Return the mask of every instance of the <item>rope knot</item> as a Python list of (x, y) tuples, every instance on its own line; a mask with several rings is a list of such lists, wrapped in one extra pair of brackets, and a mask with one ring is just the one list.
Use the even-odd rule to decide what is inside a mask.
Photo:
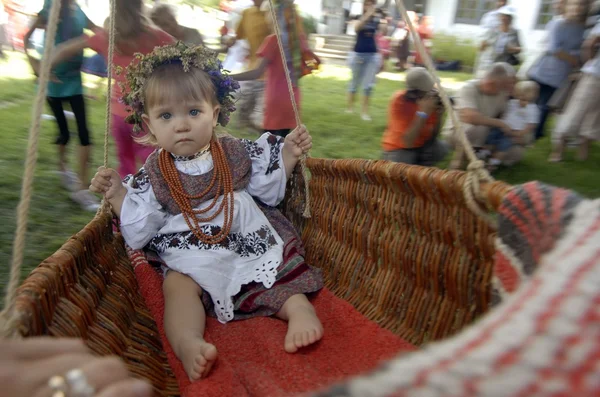
[(478, 174), (479, 174), (479, 171), (481, 171), (485, 169), (485, 162), (484, 162), (481, 160), (477, 160), (469, 163), (467, 167), (467, 171), (474, 172)]

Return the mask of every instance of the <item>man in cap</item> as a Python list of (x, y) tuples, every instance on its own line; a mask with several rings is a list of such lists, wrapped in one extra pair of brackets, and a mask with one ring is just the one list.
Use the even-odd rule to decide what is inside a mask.
[[(510, 135), (512, 129), (502, 118), (515, 84), (515, 69), (507, 63), (495, 63), (489, 68), (481, 79), (468, 81), (458, 93), (456, 107), (462, 127), (470, 143), (476, 150), (484, 147), (491, 129), (497, 128)], [(524, 155), (524, 147), (516, 145), (510, 148), (503, 161), (503, 165), (511, 166), (521, 161)], [(454, 169), (462, 167), (464, 161), (461, 143), (455, 135), (454, 143), (457, 149), (456, 153), (449, 167)], [(447, 127), (452, 128), (450, 119)]]
[(439, 97), (434, 89), (434, 81), (425, 68), (417, 67), (409, 70), (406, 76), (406, 90), (397, 92), (393, 97), (389, 106), (388, 119), (388, 124), (382, 139), (383, 159), (415, 165), (432, 166), (443, 159), (448, 152), (448, 147), (445, 142), (438, 140), (441, 124), (441, 118), (443, 110)]

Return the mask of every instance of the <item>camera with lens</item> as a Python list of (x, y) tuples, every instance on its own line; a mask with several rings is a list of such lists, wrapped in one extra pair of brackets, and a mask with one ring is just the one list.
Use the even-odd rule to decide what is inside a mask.
[[(443, 108), (444, 106), (443, 101), (440, 94), (438, 90), (434, 89), (425, 95), (429, 97), (435, 98), (436, 102), (436, 106), (439, 108)], [(454, 99), (451, 97), (449, 97), (450, 104), (454, 107)]]

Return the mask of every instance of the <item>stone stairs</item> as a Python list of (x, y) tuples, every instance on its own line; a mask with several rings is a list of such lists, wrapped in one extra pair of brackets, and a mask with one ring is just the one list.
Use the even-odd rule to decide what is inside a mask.
[(317, 56), (319, 56), (324, 62), (331, 63), (345, 63), (347, 58), (348, 52), (352, 51), (355, 41), (355, 36), (347, 35), (315, 34), (311, 34), (309, 37), (309, 44)]

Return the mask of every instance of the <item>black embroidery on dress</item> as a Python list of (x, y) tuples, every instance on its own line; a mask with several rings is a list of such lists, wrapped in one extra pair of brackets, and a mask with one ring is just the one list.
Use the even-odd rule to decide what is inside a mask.
[(268, 175), (275, 171), (280, 169), (279, 156), (283, 139), (280, 137), (272, 134), (266, 139), (270, 147), (270, 158), (268, 167), (266, 171), (266, 175)]
[(176, 161), (181, 162), (190, 161), (198, 158), (210, 151), (210, 147), (207, 148), (193, 155), (189, 156), (180, 156), (171, 154), (175, 162)]
[(150, 183), (149, 177), (145, 170), (143, 166), (134, 176), (128, 175), (124, 180), (125, 183), (129, 183), (130, 180), (131, 182), (131, 187), (135, 189), (139, 189)]
[(247, 139), (241, 139), (241, 141), (249, 155), (251, 159), (255, 159), (260, 158), (264, 151), (264, 149), (257, 144), (257, 143)]
[[(146, 248), (161, 253), (169, 249), (192, 249), (213, 250), (224, 249), (232, 251), (243, 257), (257, 256), (265, 254), (270, 248), (277, 244), (276, 238), (271, 231), (268, 226), (264, 225), (256, 231), (243, 235), (240, 233), (230, 233), (220, 244), (208, 244), (200, 241), (192, 231), (160, 235), (152, 239)], [(211, 225), (205, 225), (200, 228), (204, 234), (215, 235), (221, 230), (221, 226)]]

